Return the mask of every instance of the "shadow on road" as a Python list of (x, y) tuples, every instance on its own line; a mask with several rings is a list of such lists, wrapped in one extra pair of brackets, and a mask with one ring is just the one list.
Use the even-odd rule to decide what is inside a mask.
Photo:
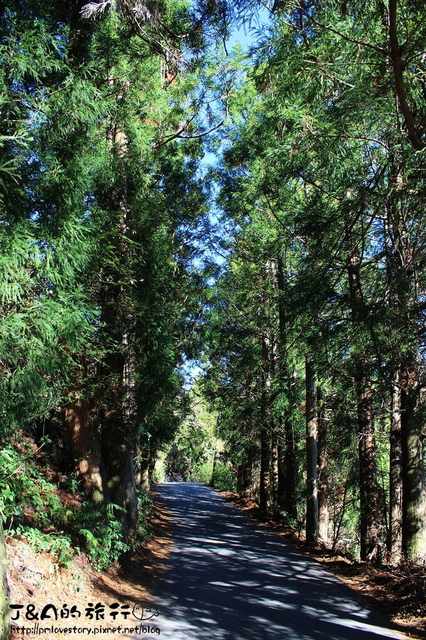
[(404, 638), (342, 583), (316, 563), (273, 534), (259, 528), (216, 493), (202, 485), (194, 483), (171, 483), (158, 485), (157, 491), (170, 509), (173, 522), (174, 550), (171, 555), (169, 568), (155, 598), (160, 614), (155, 620), (155, 627), (161, 631), (161, 637), (176, 640), (254, 640), (265, 639), (290, 640), (370, 640), (382, 638)]

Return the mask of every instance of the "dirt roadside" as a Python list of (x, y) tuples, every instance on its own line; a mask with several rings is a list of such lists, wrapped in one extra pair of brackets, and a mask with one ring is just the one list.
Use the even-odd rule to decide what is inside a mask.
[(77, 556), (70, 567), (59, 567), (55, 557), (46, 553), (35, 554), (25, 540), (15, 537), (6, 539), (8, 558), (8, 582), (10, 590), (10, 605), (17, 605), (21, 609), (11, 608), (11, 640), (50, 640), (84, 638), (101, 633), (107, 633), (124, 639), (134, 637), (134, 631), (125, 632), (142, 624), (155, 624), (155, 616), (151, 617), (149, 610), (150, 596), (158, 583), (165, 568), (172, 544), (167, 508), (154, 497), (154, 506), (150, 521), (151, 534), (144, 547), (138, 549), (129, 556), (121, 567), (116, 565), (105, 572), (96, 572), (84, 555)]

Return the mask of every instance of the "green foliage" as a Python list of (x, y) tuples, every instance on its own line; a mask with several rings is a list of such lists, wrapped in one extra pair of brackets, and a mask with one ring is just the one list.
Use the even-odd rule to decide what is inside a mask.
[[(324, 395), (330, 473), (335, 499), (334, 527), (354, 535), (358, 512), (357, 461), (362, 391), (372, 390), (371, 414), (379, 431), (375, 456), (383, 496), (389, 492), (387, 473), (391, 392), (397, 384), (414, 407), (410, 426), (421, 443), (422, 391), (424, 384), (425, 196), (424, 125), (426, 23), (414, 2), (297, 2), (271, 3), (268, 26), (259, 34), (257, 52), (245, 55), (238, 46), (230, 57), (222, 46), (200, 65), (203, 34), (212, 43), (212, 30), (224, 37), (233, 11), (229, 3), (160, 2), (143, 29), (118, 10), (106, 11), (90, 21), (60, 3), (23, 0), (18, 8), (9, 0), (0, 9), (0, 317), (0, 434), (3, 438), (0, 507), (8, 526), (58, 527), (70, 519), (34, 461), (34, 451), (9, 444), (4, 438), (20, 428), (32, 429), (38, 421), (62, 415), (76, 388), (88, 400), (86, 426), (102, 449), (113, 502), (122, 502), (122, 476), (134, 444), (150, 459), (177, 435), (167, 454), (166, 467), (185, 478), (209, 480), (223, 488), (234, 488), (236, 475), (271, 495), (286, 491), (284, 477), (272, 472), (280, 455), (293, 477), (292, 500), (302, 513), (304, 458), (304, 358), (310, 354)], [(102, 568), (129, 548), (122, 525), (123, 505), (85, 505), (74, 520), (94, 562)], [(212, 409), (183, 392), (182, 361), (202, 350), (206, 371), (202, 389)], [(219, 160), (212, 172), (200, 168), (203, 135), (212, 130), (206, 149), (213, 149)], [(236, 13), (250, 23), (263, 2), (238, 0)], [(216, 203), (208, 202), (210, 182), (218, 185)], [(211, 258), (212, 249), (222, 256), (219, 264)], [(93, 2), (85, 11), (96, 14)]]
[[(182, 146), (180, 133), (197, 133), (195, 117), (199, 108), (196, 56), (184, 74), (179, 55), (191, 41), (192, 9), (187, 2), (159, 3), (159, 14), (148, 26), (147, 38), (129, 28), (127, 17), (109, 10), (96, 20), (83, 19), (79, 12), (53, 3), (24, 0), (19, 12), (13, 3), (7, 1), (0, 11), (0, 117), (0, 301), (1, 435), (19, 428), (33, 429), (39, 420), (59, 419), (75, 387), (92, 399), (97, 425), (89, 425), (103, 441), (103, 450), (114, 456), (131, 441), (154, 450), (171, 439), (183, 412), (182, 378), (177, 372), (183, 350), (192, 346), (186, 319), (199, 305), (194, 293), (196, 280), (186, 271), (195, 249), (187, 232), (205, 210), (205, 188), (197, 174), (197, 159), (202, 152), (197, 136)], [(121, 543), (115, 522), (109, 520), (106, 532), (98, 532), (116, 557)], [(15, 491), (6, 491), (3, 500), (10, 516), (15, 508)], [(116, 459), (104, 468), (121, 467)], [(86, 533), (92, 548), (97, 547), (92, 536)], [(117, 482), (116, 502), (122, 494)], [(117, 449), (109, 447), (109, 436)]]
[[(334, 533), (358, 541), (366, 533), (359, 529), (359, 501), (366, 503), (357, 472), (365, 471), (358, 444), (366, 436), (360, 420), (364, 390), (372, 390), (371, 413), (377, 440), (369, 452), (374, 458), (370, 486), (376, 486), (375, 469), (379, 475), (378, 501), (367, 516), (376, 520), (383, 544), (387, 537), (382, 514), (388, 505), (389, 422), (392, 385), (399, 384), (400, 366), (410, 369), (415, 389), (406, 390), (420, 416), (423, 411), (419, 393), (424, 384), (424, 324), (422, 296), (416, 282), (426, 282), (423, 256), (426, 244), (424, 211), (418, 205), (424, 190), (414, 176), (424, 171), (424, 131), (420, 124), (425, 110), (418, 97), (425, 90), (424, 59), (416, 26), (417, 11), (411, 2), (338, 5), (332, 1), (304, 3), (290, 1), (279, 5), (255, 57), (235, 55), (229, 64), (243, 81), (236, 83), (226, 112), (231, 114), (221, 160), (214, 173), (221, 186), (217, 201), (223, 212), (222, 227), (227, 229), (227, 257), (209, 300), (204, 331), (206, 370), (204, 392), (219, 412), (219, 432), (243, 475), (259, 468), (261, 450), (272, 468), (276, 443), (293, 478), (299, 513), (304, 512), (304, 381), (303, 364), (306, 353), (313, 358), (324, 399), (329, 480), (334, 493)], [(257, 2), (240, 3), (250, 14)], [(395, 25), (400, 43), (390, 42)], [(414, 463), (420, 480), (421, 458)], [(419, 484), (411, 495), (422, 495)], [(405, 74), (398, 77), (398, 62)], [(421, 435), (414, 418), (412, 428)], [(278, 481), (278, 493), (286, 488)]]
[(42, 529), (48, 527), (61, 528), (68, 522), (71, 514), (62, 505), (54, 485), (48, 482), (35, 462), (33, 456), (33, 450), (24, 443), (20, 446), (20, 451), (10, 445), (4, 447), (0, 452), (1, 467), (0, 478), (0, 510), (2, 519), (11, 529), (15, 530), (24, 524), (25, 520), (29, 518), (33, 525)]
[(60, 565), (68, 566), (77, 552), (73, 544), (70, 529), (73, 513), (62, 505), (57, 490), (57, 486), (48, 481), (43, 474), (42, 469), (34, 459), (34, 446), (22, 439), (18, 447), (11, 444), (4, 447), (0, 452), (1, 467), (0, 480), (0, 512), (9, 532), (24, 538), (36, 552), (46, 552), (54, 555)]
[[(124, 511), (119, 505), (85, 503), (74, 513), (62, 506), (57, 490), (57, 486), (46, 480), (42, 472), (42, 467), (34, 461), (34, 446), (22, 440), (18, 448), (11, 445), (4, 448), (0, 453), (2, 471), (0, 475), (0, 505), (2, 517), (8, 528), (9, 532), (25, 538), (36, 552), (46, 552), (55, 555), (59, 564), (68, 566), (79, 549), (74, 545), (77, 537), (83, 542), (90, 559), (98, 570), (104, 570), (131, 548), (130, 543), (125, 536), (120, 515)], [(139, 512), (140, 516), (137, 537), (139, 544), (148, 534), (148, 518), (152, 505), (152, 499), (143, 493), (138, 500)]]
[(42, 533), (39, 529), (33, 527), (19, 526), (16, 530), (16, 534), (23, 537), (30, 545), (35, 552), (40, 553), (48, 553), (56, 556), (59, 565), (65, 566), (69, 566), (76, 554), (76, 549), (72, 541), (71, 536), (62, 532), (58, 535)]
[(208, 485), (212, 485), (213, 460), (202, 464), (196, 464), (188, 477), (188, 482), (199, 482)]
[(152, 514), (153, 508), (153, 502), (152, 498), (148, 493), (144, 491), (140, 491), (138, 495), (139, 520), (138, 525), (138, 529), (137, 534), (143, 539), (149, 532), (148, 518)]
[(80, 510), (76, 514), (74, 520), (74, 525), (80, 535), (84, 538), (88, 552), (88, 556), (93, 563), (97, 570), (104, 570), (130, 550), (130, 546), (125, 537), (121, 521), (117, 518), (117, 512), (124, 511), (119, 505), (110, 504), (100, 504), (84, 503)]
[(211, 479), (211, 486), (221, 490), (235, 492), (237, 487), (236, 488), (236, 484), (235, 471), (227, 466), (221, 463), (216, 463)]
[(196, 386), (189, 396), (189, 412), (176, 434), (164, 460), (165, 470), (165, 475), (173, 479), (179, 478), (183, 480), (206, 482), (207, 485), (210, 481), (214, 458), (220, 445), (216, 433), (216, 414), (208, 409)]

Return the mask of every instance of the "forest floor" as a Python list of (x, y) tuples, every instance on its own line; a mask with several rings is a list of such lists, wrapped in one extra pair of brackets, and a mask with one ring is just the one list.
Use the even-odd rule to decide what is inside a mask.
[[(100, 633), (106, 633), (105, 628), (124, 628), (119, 633), (120, 638), (134, 638), (135, 632), (125, 633), (124, 629), (138, 626), (147, 620), (150, 597), (164, 572), (172, 544), (167, 509), (155, 500), (153, 510), (149, 520), (151, 533), (144, 546), (132, 553), (120, 567), (117, 563), (105, 572), (96, 572), (83, 554), (76, 557), (70, 566), (59, 567), (55, 557), (46, 553), (35, 553), (27, 542), (17, 537), (6, 538), (8, 561), (8, 580), (10, 592), (10, 604), (23, 605), (18, 621), (11, 622), (11, 640), (26, 640), (41, 637), (35, 625), (46, 628), (54, 625), (53, 631), (42, 633), (43, 640), (56, 640), (60, 637), (83, 637)], [(40, 621), (44, 606), (52, 603), (56, 606), (59, 613), (57, 621), (52, 610), (48, 611), (51, 618)], [(69, 611), (75, 606), (74, 615), (62, 618), (60, 611), (66, 611), (64, 604)], [(66, 628), (75, 628), (69, 635), (63, 635)], [(17, 612), (12, 612), (12, 617), (17, 617)], [(114, 620), (111, 612), (117, 612)], [(88, 613), (89, 608), (96, 610)]]
[[(26, 640), (41, 636), (19, 631), (22, 624), (32, 627), (35, 621), (32, 616), (40, 613), (47, 604), (54, 603), (59, 609), (67, 605), (70, 610), (74, 605), (83, 615), (77, 619), (65, 618), (53, 622), (62, 628), (77, 624), (84, 628), (128, 626), (140, 624), (140, 620), (130, 616), (125, 621), (119, 617), (114, 621), (107, 615), (112, 604), (118, 604), (117, 612), (127, 605), (130, 612), (138, 611), (148, 603), (166, 567), (172, 544), (169, 515), (163, 504), (154, 497), (154, 507), (150, 520), (151, 534), (144, 547), (135, 551), (126, 561), (122, 567), (116, 565), (105, 572), (95, 572), (84, 555), (78, 556), (70, 567), (58, 567), (53, 557), (44, 553), (35, 554), (26, 542), (15, 537), (7, 540), (9, 572), (10, 604), (23, 604), (20, 619), (12, 624), (11, 640)], [(377, 567), (355, 561), (349, 555), (333, 553), (322, 547), (309, 548), (303, 538), (290, 526), (262, 520), (256, 504), (239, 498), (235, 493), (219, 492), (246, 514), (264, 526), (287, 539), (323, 565), (351, 588), (367, 599), (372, 606), (398, 625), (402, 632), (414, 638), (426, 638), (426, 570), (412, 567)], [(90, 603), (101, 605), (106, 609), (104, 619), (88, 618), (85, 613)], [(63, 633), (43, 633), (44, 640), (57, 640)], [(120, 638), (132, 638), (134, 634), (120, 632)], [(52, 623), (50, 618), (39, 625), (46, 627)], [(34, 613), (25, 619), (24, 615), (27, 610)]]
[(218, 491), (221, 495), (229, 500), (240, 510), (263, 526), (288, 540), (308, 555), (323, 565), (334, 575), (368, 601), (371, 606), (397, 625), (402, 633), (414, 638), (426, 639), (426, 568), (403, 565), (397, 567), (385, 566), (377, 566), (356, 560), (347, 553), (333, 552), (322, 545), (314, 547), (308, 545), (303, 535), (290, 526), (265, 519), (261, 516), (257, 505), (253, 501), (241, 498), (236, 494), (225, 491)]

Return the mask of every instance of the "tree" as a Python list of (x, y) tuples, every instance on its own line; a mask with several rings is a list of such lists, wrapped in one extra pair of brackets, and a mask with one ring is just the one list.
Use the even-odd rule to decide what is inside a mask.
[[(419, 484), (421, 464), (416, 443), (419, 426), (417, 421), (419, 372), (418, 366), (421, 341), (419, 330), (419, 299), (413, 290), (413, 283), (420, 278), (421, 268), (411, 242), (420, 242), (417, 211), (418, 191), (412, 188), (411, 215), (400, 206), (407, 196), (403, 166), (417, 169), (421, 160), (413, 151), (422, 148), (421, 105), (416, 97), (423, 91), (421, 50), (417, 36), (409, 36), (405, 43), (415, 64), (404, 72), (401, 62), (404, 55), (398, 45), (398, 26), (401, 19), (416, 24), (416, 11), (408, 4), (400, 4), (399, 13), (392, 1), (387, 8), (377, 3), (365, 7), (356, 3), (338, 10), (330, 4), (304, 4), (295, 2), (280, 6), (281, 34), (274, 61), (264, 77), (276, 87), (291, 84), (273, 76), (274, 69), (285, 70), (285, 77), (306, 79), (303, 87), (293, 81), (290, 90), (304, 107), (304, 129), (293, 130), (292, 145), (299, 157), (287, 163), (321, 200), (345, 218), (345, 210), (350, 210), (349, 229), (359, 235), (355, 242), (349, 240), (348, 272), (352, 311), (357, 318), (359, 347), (365, 355), (355, 357), (355, 380), (358, 391), (358, 415), (361, 437), (360, 468), (367, 478), (360, 485), (375, 493), (374, 497), (361, 495), (361, 503), (368, 506), (368, 514), (360, 515), (364, 522), (373, 518), (360, 537), (367, 544), (373, 530), (373, 539), (378, 540), (380, 490), (375, 479), (371, 392), (369, 388), (376, 376), (387, 376), (384, 358), (392, 370), (396, 352), (404, 363), (405, 378), (399, 378), (406, 407), (403, 411), (407, 423), (403, 437), (405, 490), (406, 555), (414, 560), (420, 553), (424, 489)], [(376, 270), (376, 283), (374, 287), (367, 273), (384, 259), (385, 236), (376, 221), (380, 214), (387, 215), (389, 197), (395, 199), (395, 191), (399, 191), (397, 213), (388, 227), (388, 233), (398, 244), (398, 258), (404, 266), (395, 281), (401, 285), (398, 295), (407, 313), (402, 321), (388, 310), (383, 270)], [(410, 329), (411, 348), (402, 334), (391, 345), (385, 340), (383, 320), (384, 315), (390, 324)], [(347, 180), (324, 155), (324, 147), (333, 147), (346, 171)], [(396, 117), (390, 102), (395, 96), (403, 121)], [(330, 55), (338, 42), (339, 57)], [(314, 148), (318, 154), (317, 158), (308, 155)], [(363, 102), (356, 98), (361, 90), (364, 96)], [(343, 60), (348, 73), (342, 75)], [(364, 38), (358, 35), (363, 24)], [(379, 69), (384, 72), (379, 80)]]
[(80, 485), (89, 501), (115, 504), (125, 532), (138, 526), (133, 458), (141, 453), (149, 459), (160, 445), (171, 438), (179, 420), (182, 406), (182, 380), (177, 370), (188, 341), (186, 319), (195, 306), (195, 281), (187, 270), (193, 249), (187, 232), (204, 211), (204, 189), (197, 175), (200, 141), (194, 116), (182, 127), (186, 107), (199, 108), (197, 64), (202, 45), (203, 15), (180, 2), (153, 3), (148, 14), (135, 15), (129, 3), (121, 3), (119, 13), (107, 10), (106, 2), (96, 20), (85, 19), (83, 1), (67, 5), (27, 0), (18, 12), (14, 3), (6, 3), (0, 14), (3, 35), (1, 43), (3, 87), (0, 176), (2, 180), (2, 323), (0, 329), (0, 356), (4, 375), (1, 383), (3, 434), (18, 426), (36, 432), (39, 424), (67, 429)]
[(308, 543), (315, 544), (318, 539), (318, 528), (319, 524), (318, 513), (318, 481), (317, 477), (318, 441), (318, 417), (316, 397), (316, 391), (315, 374), (313, 364), (311, 357), (307, 356), (305, 365), (306, 373), (305, 377), (306, 381), (306, 444), (307, 466), (307, 495), (306, 518), (306, 539)]
[[(281, 375), (278, 396), (295, 405), (290, 393), (291, 359), (304, 342), (312, 349), (320, 383), (332, 389), (329, 438), (332, 443), (339, 413), (333, 400), (347, 387), (347, 405), (344, 420), (351, 431), (347, 439), (359, 438), (358, 461), (351, 450), (346, 473), (350, 479), (355, 462), (359, 469), (359, 482), (351, 490), (359, 492), (361, 557), (378, 558), (384, 551), (386, 487), (379, 484), (379, 470), (387, 444), (376, 437), (384, 416), (382, 407), (392, 407), (392, 454), (391, 527), (395, 530), (398, 501), (402, 500), (404, 516), (403, 541), (406, 556), (413, 559), (421, 555), (424, 489), (421, 484), (420, 434), (423, 327), (421, 295), (417, 284), (423, 279), (423, 264), (417, 251), (423, 244), (417, 172), (422, 170), (422, 122), (423, 62), (417, 28), (418, 11), (408, 3), (397, 3), (349, 4), (285, 2), (278, 5), (265, 4), (277, 17), (257, 50), (254, 69), (250, 59), (247, 68), (249, 79), (229, 109), (235, 121), (229, 131), (233, 144), (225, 153), (222, 205), (244, 232), (262, 221), (264, 235), (275, 235), (277, 246), (271, 242), (261, 258), (265, 264), (278, 255), (279, 321), (277, 360)], [(252, 99), (250, 113), (240, 94), (252, 95), (253, 81), (262, 99)], [(401, 20), (412, 25), (403, 48), (399, 46)], [(264, 312), (271, 302), (271, 289), (263, 283), (270, 296), (260, 304)], [(239, 3), (249, 11), (260, 3)], [(286, 477), (281, 454), (279, 478)], [(235, 242), (233, 252), (242, 254), (241, 245)], [(413, 61), (413, 66), (404, 65), (405, 54)], [(287, 460), (287, 469), (294, 476), (291, 460)]]

